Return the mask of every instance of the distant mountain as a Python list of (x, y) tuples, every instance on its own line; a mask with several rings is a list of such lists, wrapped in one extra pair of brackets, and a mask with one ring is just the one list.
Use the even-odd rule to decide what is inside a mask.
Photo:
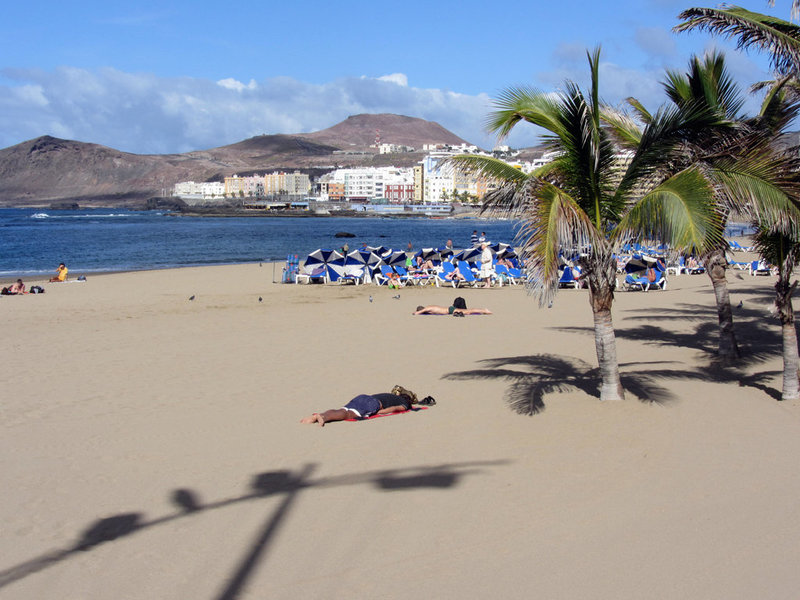
[[(332, 166), (383, 165), (410, 166), (421, 160), (420, 152), (380, 156), (373, 147), (377, 129), (383, 142), (412, 146), (419, 149), (426, 143), (460, 144), (465, 142), (435, 122), (397, 115), (381, 114), (352, 116), (331, 128), (309, 134), (256, 136), (227, 146), (173, 155), (142, 155), (123, 152), (105, 146), (44, 136), (0, 150), (0, 206), (43, 206), (68, 201), (87, 206), (142, 206), (147, 198), (161, 196), (179, 181), (211, 181), (235, 174), (262, 173), (277, 170), (302, 170), (312, 173)], [(343, 154), (339, 149), (363, 154)]]
[(417, 118), (388, 114), (363, 114), (352, 116), (330, 128), (301, 136), (322, 143), (341, 146), (366, 147), (375, 143), (378, 134), (382, 142), (387, 143), (410, 146), (420, 151), (424, 144), (434, 143), (456, 145), (468, 143), (437, 123)]

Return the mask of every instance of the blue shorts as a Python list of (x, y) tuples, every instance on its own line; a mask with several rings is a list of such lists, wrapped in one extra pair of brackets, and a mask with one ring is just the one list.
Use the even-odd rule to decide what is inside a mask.
[(344, 408), (355, 413), (360, 418), (366, 418), (375, 414), (382, 408), (381, 402), (373, 396), (362, 394), (355, 397), (342, 408)]

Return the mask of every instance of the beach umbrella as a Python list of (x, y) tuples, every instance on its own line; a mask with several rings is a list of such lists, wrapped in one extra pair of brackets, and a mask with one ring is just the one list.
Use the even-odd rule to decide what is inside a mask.
[(385, 254), (381, 256), (383, 263), (387, 265), (392, 266), (396, 265), (405, 266), (407, 257), (406, 251), (391, 250)]
[(325, 265), (332, 260), (338, 258), (342, 258), (342, 254), (335, 250), (327, 249), (317, 249), (309, 254), (304, 263), (306, 266)]
[(381, 257), (373, 252), (362, 249), (351, 251), (347, 256), (345, 262), (345, 266), (350, 265), (357, 265), (363, 268), (364, 272), (371, 277), (382, 263)]
[(448, 248), (444, 247), (446, 248), (436, 248), (439, 253), (442, 260), (446, 260), (450, 257), (454, 255), (454, 251), (452, 248)]
[(481, 249), (478, 247), (476, 247), (459, 250), (453, 257), (460, 262), (462, 261), (467, 262), (474, 262), (481, 254)]
[(415, 256), (421, 257), (423, 261), (431, 260), (436, 261), (440, 261), (442, 258), (441, 254), (439, 250), (435, 248), (423, 248), (417, 252)]
[(635, 273), (645, 271), (656, 263), (656, 258), (643, 254), (634, 254), (625, 266), (625, 273)]
[(380, 257), (391, 250), (391, 249), (384, 246), (372, 247), (374, 246), (366, 246), (360, 250), (367, 250), (372, 252)]
[(336, 281), (342, 277), (345, 273), (346, 268), (345, 265), (345, 257), (338, 253), (338, 256), (328, 261), (325, 265), (327, 276), (329, 281)]

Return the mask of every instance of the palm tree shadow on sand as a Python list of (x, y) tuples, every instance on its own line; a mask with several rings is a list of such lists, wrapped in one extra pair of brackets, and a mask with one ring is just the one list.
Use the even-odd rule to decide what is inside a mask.
[[(445, 374), (442, 378), (452, 380), (502, 379), (510, 383), (505, 398), (510, 408), (519, 414), (536, 415), (545, 409), (545, 395), (581, 391), (592, 397), (600, 398), (600, 369), (578, 358), (548, 354), (535, 355), (486, 359), (481, 361), (482, 368)], [(667, 404), (675, 398), (667, 388), (659, 384), (659, 380), (672, 379), (702, 380), (707, 378), (696, 372), (656, 367), (671, 364), (665, 361), (649, 362), (621, 363), (620, 377), (626, 392), (647, 403)]]
[(252, 477), (249, 491), (237, 496), (204, 503), (193, 490), (185, 488), (174, 489), (169, 496), (177, 512), (150, 519), (140, 512), (123, 513), (99, 519), (88, 526), (73, 543), (0, 571), (0, 589), (69, 559), (80, 553), (88, 552), (103, 544), (111, 543), (171, 522), (242, 503), (262, 501), (267, 498), (275, 498), (277, 503), (271, 503), (265, 521), (250, 545), (244, 549), (235, 569), (222, 583), (217, 593), (212, 596), (217, 600), (233, 600), (243, 593), (256, 568), (264, 564), (270, 546), (300, 495), (319, 489), (367, 485), (384, 492), (400, 492), (412, 489), (433, 489), (444, 490), (456, 487), (464, 477), (482, 474), (489, 468), (506, 464), (506, 459), (412, 466), (403, 468), (361, 472), (318, 478), (311, 477), (318, 466), (312, 462), (294, 471), (283, 470), (264, 472)]

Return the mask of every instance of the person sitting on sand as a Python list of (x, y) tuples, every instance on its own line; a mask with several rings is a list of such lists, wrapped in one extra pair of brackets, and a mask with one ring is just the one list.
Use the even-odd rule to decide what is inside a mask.
[(63, 261), (58, 267), (56, 276), (48, 280), (51, 282), (62, 282), (66, 281), (68, 270)]
[(300, 422), (304, 424), (318, 423), (321, 427), (330, 422), (356, 419), (360, 420), (376, 415), (383, 415), (411, 410), (411, 406), (418, 403), (416, 394), (400, 386), (395, 386), (390, 393), (361, 394), (352, 399), (342, 408), (327, 410), (321, 413), (314, 413), (310, 416), (303, 418)]
[(13, 284), (7, 287), (2, 288), (2, 295), (14, 295), (23, 294), (27, 293), (24, 285), (21, 279), (17, 279)]

